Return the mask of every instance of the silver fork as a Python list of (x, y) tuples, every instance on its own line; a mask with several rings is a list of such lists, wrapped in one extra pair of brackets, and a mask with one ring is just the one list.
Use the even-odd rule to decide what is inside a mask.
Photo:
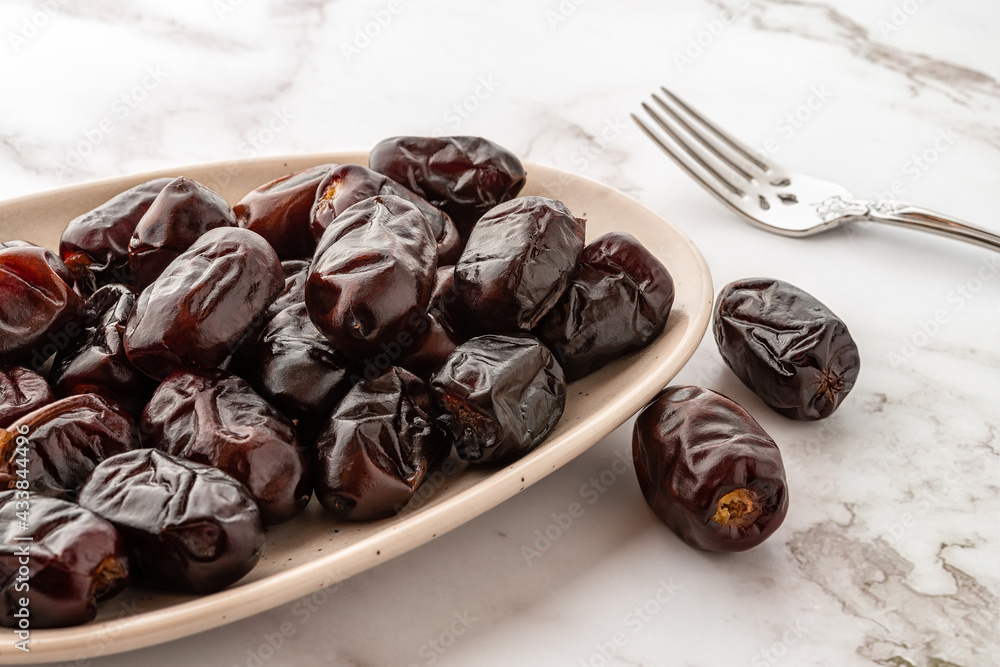
[(692, 177), (723, 202), (756, 226), (774, 233), (795, 237), (811, 236), (850, 222), (879, 222), (930, 232), (963, 240), (1000, 252), (1000, 236), (947, 215), (907, 203), (888, 201), (866, 201), (856, 199), (842, 186), (794, 172), (762, 157), (708, 120), (667, 89), (661, 86), (662, 97), (654, 93), (652, 99), (663, 113), (644, 102), (641, 106), (662, 132), (655, 131), (633, 113), (632, 118), (640, 128)]

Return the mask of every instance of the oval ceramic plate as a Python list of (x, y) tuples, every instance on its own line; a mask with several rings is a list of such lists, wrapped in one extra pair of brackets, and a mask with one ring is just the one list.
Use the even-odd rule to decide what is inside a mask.
[[(586, 218), (588, 242), (609, 231), (625, 231), (636, 237), (666, 265), (675, 281), (676, 298), (665, 332), (644, 350), (621, 359), (569, 386), (566, 410), (558, 426), (542, 446), (515, 463), (501, 469), (452, 467), (429, 478), (407, 508), (395, 518), (369, 523), (342, 523), (324, 515), (315, 499), (300, 518), (269, 529), (263, 559), (251, 573), (227, 590), (201, 597), (163, 593), (134, 587), (101, 605), (97, 620), (78, 627), (31, 631), (30, 654), (14, 649), (13, 631), (0, 627), (0, 663), (71, 661), (153, 645), (203, 631), (276, 607), (398, 556), (482, 514), (581, 454), (647, 404), (687, 362), (707, 330), (713, 296), (710, 274), (702, 256), (687, 237), (664, 219), (616, 190), (584, 178), (544, 166), (527, 164), (528, 182), (523, 194), (561, 198), (576, 216)], [(325, 162), (368, 164), (366, 153), (333, 153), (210, 164), (109, 179), (55, 190), (0, 203), (0, 240), (25, 239), (56, 250), (65, 223), (133, 185), (158, 177), (183, 175), (204, 183), (233, 203), (254, 187), (287, 173)]]

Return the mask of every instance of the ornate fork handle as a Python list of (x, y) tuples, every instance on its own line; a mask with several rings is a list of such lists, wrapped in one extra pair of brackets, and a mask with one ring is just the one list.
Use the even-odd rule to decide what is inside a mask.
[(838, 219), (845, 219), (853, 221), (867, 221), (884, 223), (912, 229), (916, 229), (973, 243), (995, 251), (1000, 251), (1000, 236), (940, 212), (906, 203), (890, 201), (867, 201), (850, 199), (834, 196), (817, 205), (817, 213), (826, 221), (831, 222)]

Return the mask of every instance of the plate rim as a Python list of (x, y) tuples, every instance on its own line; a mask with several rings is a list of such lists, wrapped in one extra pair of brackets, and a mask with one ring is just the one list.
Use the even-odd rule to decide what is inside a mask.
[[(708, 328), (715, 293), (708, 264), (698, 248), (679, 227), (628, 194), (586, 176), (524, 160), (525, 171), (568, 177), (592, 190), (609, 191), (624, 198), (669, 226), (682, 242), (698, 270), (700, 292), (692, 304), (697, 310), (689, 313), (685, 331), (671, 353), (669, 360), (607, 402), (610, 409), (567, 430), (562, 437), (572, 441), (561, 447), (536, 449), (525, 457), (493, 471), (490, 476), (442, 502), (427, 506), (400, 523), (308, 562), (258, 580), (142, 614), (76, 626), (32, 631), (31, 653), (22, 653), (6, 642), (0, 645), (0, 664), (27, 664), (92, 658), (130, 651), (198, 634), (294, 601), (302, 596), (327, 587), (427, 543), (494, 508), (587, 451), (656, 396), (692, 357)], [(0, 201), (0, 209), (21, 205), (41, 197), (66, 195), (119, 184), (181, 174), (186, 170), (226, 169), (233, 165), (286, 166), (290, 163), (361, 163), (369, 153), (365, 149), (329, 152), (263, 156), (185, 165), (85, 181)], [(520, 470), (528, 462), (529, 473)], [(616, 415), (628, 413), (623, 421)]]

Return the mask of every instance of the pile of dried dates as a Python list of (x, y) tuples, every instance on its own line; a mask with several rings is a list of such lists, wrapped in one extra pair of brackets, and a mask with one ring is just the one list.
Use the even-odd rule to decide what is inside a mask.
[[(631, 235), (613, 232), (586, 244), (585, 224), (561, 202), (537, 196), (518, 197), (527, 177), (517, 157), (490, 141), (475, 137), (396, 137), (378, 143), (368, 166), (322, 164), (262, 185), (232, 206), (211, 189), (186, 177), (140, 184), (70, 222), (63, 234), (58, 254), (24, 242), (0, 240), (0, 556), (0, 625), (15, 626), (29, 588), (33, 627), (59, 627), (93, 620), (98, 600), (116, 594), (134, 577), (151, 586), (196, 594), (216, 591), (242, 578), (261, 558), (266, 526), (293, 519), (314, 496), (330, 513), (347, 520), (373, 520), (398, 514), (430, 472), (453, 454), (471, 464), (503, 466), (537, 448), (559, 423), (568, 383), (646, 345), (663, 331), (675, 296), (669, 271)], [(772, 483), (760, 483), (766, 512), (783, 511)], [(808, 409), (831, 410), (826, 398)], [(31, 539), (30, 558), (19, 547)], [(770, 452), (763, 438), (754, 447)]]

